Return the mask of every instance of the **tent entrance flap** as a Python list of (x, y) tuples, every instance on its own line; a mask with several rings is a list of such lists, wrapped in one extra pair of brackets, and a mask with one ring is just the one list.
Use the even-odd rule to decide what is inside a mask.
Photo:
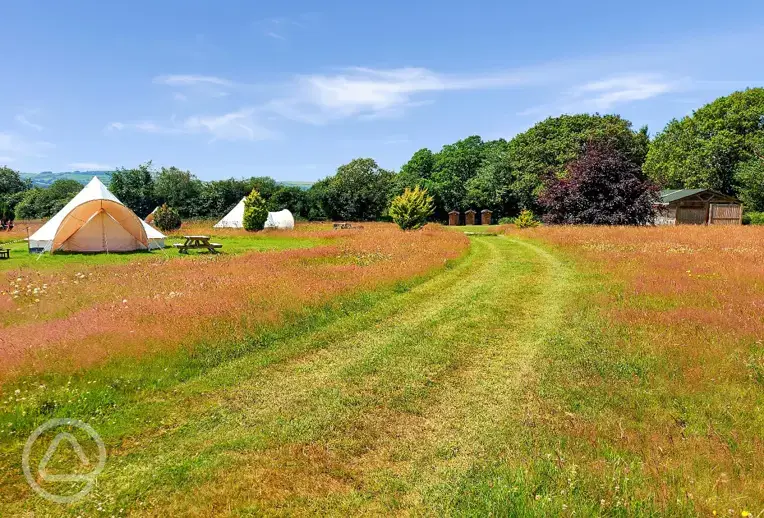
[(91, 252), (110, 251), (124, 251), (148, 249), (148, 239), (141, 222), (123, 205), (106, 200), (95, 200), (76, 207), (64, 218), (57, 231), (51, 247), (51, 251), (57, 250)]
[(96, 252), (107, 251), (112, 252), (131, 251), (145, 248), (141, 243), (105, 211), (99, 211), (57, 248), (63, 251)]

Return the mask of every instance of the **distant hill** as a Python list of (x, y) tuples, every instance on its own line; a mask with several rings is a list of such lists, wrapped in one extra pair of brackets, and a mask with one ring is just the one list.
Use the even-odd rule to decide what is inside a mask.
[(31, 180), (32, 184), (37, 187), (49, 187), (54, 181), (62, 179), (70, 179), (75, 180), (85, 185), (91, 180), (93, 176), (97, 176), (105, 185), (109, 185), (113, 171), (86, 171), (60, 172), (56, 173), (47, 171), (39, 173), (20, 173), (23, 178)]
[[(84, 185), (91, 180), (93, 176), (97, 176), (105, 185), (109, 185), (113, 171), (84, 171), (62, 172), (55, 173), (47, 171), (39, 173), (21, 173), (22, 178), (31, 180), (33, 185), (37, 187), (48, 187), (55, 181), (61, 179), (72, 179), (77, 181)], [(310, 189), (314, 182), (300, 181), (277, 181), (278, 185), (299, 187), (304, 190)]]
[(307, 190), (316, 182), (300, 181), (277, 181), (277, 184), (284, 186), (293, 187), (298, 187), (303, 190)]

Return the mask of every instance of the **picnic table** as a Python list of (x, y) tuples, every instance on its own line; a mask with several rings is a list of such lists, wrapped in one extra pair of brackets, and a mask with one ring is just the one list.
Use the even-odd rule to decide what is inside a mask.
[(10, 249), (8, 249), (0, 248), (0, 259), (9, 259), (10, 257)]
[(187, 254), (189, 249), (207, 249), (211, 253), (217, 253), (217, 248), (222, 248), (222, 244), (216, 243), (210, 243), (210, 236), (200, 235), (192, 235), (188, 236), (183, 236), (185, 240), (184, 244), (176, 243), (173, 246), (179, 250), (179, 253), (183, 253)]

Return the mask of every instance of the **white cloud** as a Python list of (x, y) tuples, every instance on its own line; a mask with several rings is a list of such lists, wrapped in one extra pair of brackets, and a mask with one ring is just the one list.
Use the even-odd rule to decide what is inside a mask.
[(266, 30), (265, 35), (274, 39), (285, 41), (286, 39), (285, 37), (273, 31), (267, 31)]
[(115, 166), (100, 163), (88, 162), (76, 162), (74, 163), (70, 163), (69, 167), (79, 171), (111, 171), (115, 170)]
[[(366, 120), (399, 117), (411, 109), (432, 103), (436, 95), (448, 92), (519, 88), (545, 88), (558, 99), (550, 103), (523, 111), (523, 115), (531, 114), (609, 110), (620, 104), (648, 99), (678, 90), (683, 82), (670, 80), (659, 74), (630, 73), (600, 77), (608, 62), (584, 60), (542, 64), (531, 67), (487, 73), (444, 73), (421, 67), (408, 67), (381, 69), (357, 67), (341, 69), (336, 72), (298, 75), (281, 85), (255, 85), (209, 75), (162, 75), (154, 78), (155, 83), (184, 88), (213, 97), (227, 96), (220, 87), (230, 87), (233, 99), (241, 99), (252, 108), (244, 108), (221, 115), (194, 115), (181, 122), (167, 124), (145, 121), (110, 124), (112, 130), (126, 129), (157, 134), (210, 134), (213, 140), (260, 140), (272, 138), (276, 134), (255, 120), (272, 120), (280, 118), (315, 125), (351, 118)], [(184, 90), (173, 95), (176, 100), (191, 100)], [(271, 26), (285, 25), (288, 21), (276, 19), (266, 22)], [(278, 87), (278, 94), (264, 94)]]
[[(590, 80), (603, 64), (582, 62), (547, 63), (527, 68), (487, 73), (443, 73), (420, 67), (407, 67), (383, 69), (356, 67), (342, 69), (332, 74), (300, 74), (278, 88), (281, 94), (264, 101), (256, 110), (261, 113), (309, 124), (318, 125), (347, 118), (368, 120), (399, 117), (411, 109), (432, 103), (434, 95), (445, 92), (537, 87), (549, 87), (563, 90), (558, 101), (521, 112), (527, 114), (549, 111), (592, 111), (607, 110), (618, 104), (647, 99), (674, 90), (677, 85), (656, 74), (625, 74), (594, 81)], [(219, 91), (220, 86), (232, 87), (238, 96), (270, 90), (273, 86), (245, 84), (221, 77), (198, 75), (163, 75), (154, 79), (154, 83), (202, 89), (207, 96), (220, 97), (228, 93)], [(276, 19), (268, 21), (269, 25), (284, 25), (287, 21)], [(566, 86), (578, 79), (582, 84), (572, 89)], [(176, 127), (168, 132), (178, 132)], [(141, 131), (153, 131), (149, 127)]]
[(41, 125), (33, 123), (27, 119), (26, 115), (22, 114), (15, 115), (15, 120), (22, 125), (32, 129), (39, 132), (45, 129)]
[(607, 110), (616, 105), (636, 101), (646, 100), (675, 90), (680, 86), (680, 82), (668, 80), (657, 74), (643, 74), (641, 75), (625, 75), (587, 83), (577, 88), (574, 92), (574, 97), (581, 98), (582, 104), (588, 105), (597, 110)]
[(254, 26), (259, 29), (264, 36), (281, 41), (289, 40), (287, 36), (295, 30), (307, 28), (305, 24), (314, 21), (313, 17), (304, 15), (299, 17), (301, 21), (295, 19), (284, 17), (276, 17), (255, 21)]
[(177, 101), (187, 101), (199, 97), (208, 97), (219, 98), (229, 96), (227, 89), (239, 89), (245, 86), (224, 78), (213, 76), (188, 74), (182, 75), (162, 75), (154, 77), (152, 81), (155, 84), (174, 87), (182, 91), (177, 91), (173, 93), (173, 99)]
[(12, 159), (19, 157), (27, 157), (42, 158), (46, 156), (44, 152), (56, 146), (49, 142), (29, 140), (14, 134), (0, 132), (0, 152)]
[(157, 84), (162, 84), (172, 86), (212, 85), (229, 87), (234, 85), (234, 83), (226, 79), (213, 76), (197, 75), (162, 75), (154, 78), (153, 82)]
[(190, 117), (184, 121), (183, 126), (190, 132), (210, 133), (214, 140), (267, 140), (275, 137), (275, 133), (257, 124), (253, 119), (254, 109), (249, 108), (219, 116), (196, 116)]
[(518, 72), (492, 74), (458, 75), (441, 74), (425, 68), (408, 68), (390, 69), (352, 68), (335, 75), (325, 75), (319, 74), (298, 76), (293, 84), (291, 96), (271, 101), (266, 107), (282, 116), (299, 121), (319, 124), (332, 119), (355, 116), (370, 118), (391, 115), (400, 115), (405, 109), (431, 102), (426, 99), (418, 99), (421, 95), (437, 92), (461, 90), (478, 90), (518, 86), (538, 80), (533, 74)]
[(130, 123), (114, 122), (109, 124), (106, 129), (119, 131), (126, 130), (130, 130), (155, 134), (176, 134), (183, 133), (182, 128), (160, 125), (151, 121), (139, 121), (137, 122), (128, 122)]
[(670, 79), (661, 74), (652, 73), (612, 76), (597, 80), (589, 81), (579, 85), (562, 93), (557, 100), (550, 103), (529, 108), (518, 113), (519, 116), (532, 115), (555, 115), (561, 113), (599, 112), (609, 111), (617, 106), (637, 101), (648, 100), (662, 95), (679, 91), (690, 88), (692, 83), (689, 79)]
[(246, 108), (241, 110), (220, 115), (197, 115), (189, 117), (179, 123), (171, 120), (169, 125), (158, 124), (152, 121), (143, 121), (126, 123), (118, 122), (111, 123), (107, 127), (107, 131), (118, 131), (129, 130), (154, 134), (206, 134), (211, 136), (213, 140), (227, 140), (231, 141), (240, 140), (254, 141), (271, 139), (277, 137), (276, 133), (262, 126), (254, 120), (255, 108)]

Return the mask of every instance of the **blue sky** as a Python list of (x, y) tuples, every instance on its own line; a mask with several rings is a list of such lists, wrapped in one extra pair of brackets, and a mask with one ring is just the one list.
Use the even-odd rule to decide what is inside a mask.
[(489, 2), (437, 1), (337, 2), (194, 1), (190, 0), (70, 1), (0, 0), (0, 163), (27, 172), (99, 169), (134, 165), (149, 160), (190, 170), (203, 179), (268, 175), (280, 180), (314, 180), (333, 173), (337, 166), (356, 157), (371, 156), (382, 166), (396, 170), (420, 147), (434, 149), (475, 133), (486, 139), (509, 138), (552, 114), (586, 112), (619, 113), (655, 134), (673, 117), (680, 117), (715, 98), (746, 86), (764, 86), (764, 3), (757, 1), (601, 1)]

